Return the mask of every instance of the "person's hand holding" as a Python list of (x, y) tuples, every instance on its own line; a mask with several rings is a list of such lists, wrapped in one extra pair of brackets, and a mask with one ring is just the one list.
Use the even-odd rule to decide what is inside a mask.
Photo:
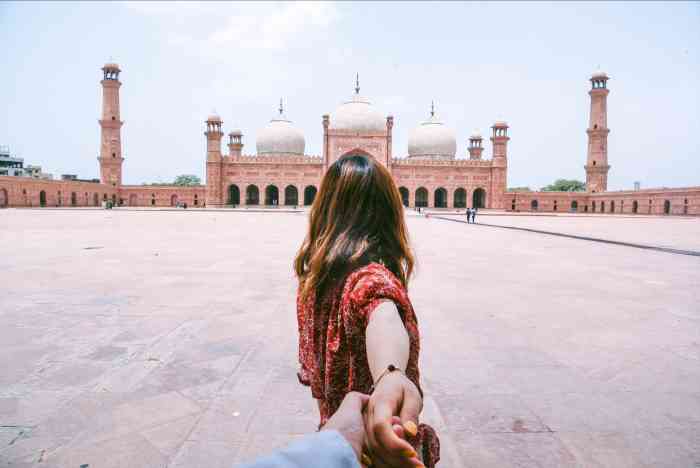
[(353, 449), (359, 462), (361, 460), (362, 450), (365, 444), (365, 428), (363, 418), (363, 413), (370, 396), (357, 392), (351, 392), (346, 395), (337, 411), (333, 415), (326, 423), (321, 430), (336, 430), (346, 439)]
[[(401, 372), (389, 372), (378, 383), (369, 399), (365, 413), (365, 427), (369, 449), (374, 466), (381, 467), (404, 468), (422, 467), (423, 465), (412, 446), (401, 436), (405, 435), (416, 436), (418, 417), (422, 409), (422, 398), (416, 386)], [(402, 424), (397, 425), (396, 415)]]

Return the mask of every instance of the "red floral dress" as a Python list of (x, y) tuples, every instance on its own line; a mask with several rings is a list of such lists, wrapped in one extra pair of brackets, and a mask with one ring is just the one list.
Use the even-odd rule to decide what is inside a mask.
[[(419, 352), (419, 335), (416, 317), (405, 288), (392, 272), (379, 263), (371, 263), (352, 272), (332, 290), (318, 306), (314, 307), (315, 299), (312, 294), (305, 303), (297, 297), (297, 313), (299, 336), (299, 352), (300, 370), (298, 376), (301, 383), (311, 387), (312, 396), (319, 401), (321, 427), (335, 413), (346, 394), (352, 391), (369, 393), (373, 382), (366, 354), (365, 332), (371, 313), (383, 301), (390, 300), (395, 303), (409, 336), (410, 349), (406, 375), (420, 390), (418, 362)], [(439, 461), (439, 441), (432, 427), (420, 423), (417, 437), (410, 441), (419, 452), (425, 465), (430, 468)]]

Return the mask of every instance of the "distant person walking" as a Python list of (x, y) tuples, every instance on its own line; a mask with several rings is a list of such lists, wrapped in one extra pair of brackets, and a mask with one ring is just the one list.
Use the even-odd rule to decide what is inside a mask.
[(472, 223), (475, 223), (475, 219), (477, 212), (477, 208), (472, 208), (471, 213)]
[(470, 221), (472, 209), (471, 208), (467, 208), (466, 213), (467, 218), (467, 222), (469, 223), (472, 221)]

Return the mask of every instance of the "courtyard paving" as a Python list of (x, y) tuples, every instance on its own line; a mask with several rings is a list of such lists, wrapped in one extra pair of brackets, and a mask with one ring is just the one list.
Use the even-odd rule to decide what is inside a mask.
[[(306, 214), (196, 211), (0, 210), (0, 467), (230, 467), (316, 429), (317, 413), (309, 392), (296, 381), (295, 284), (290, 264), (306, 227)], [(409, 214), (408, 222), (419, 265), (410, 289), (422, 332), (421, 368), (427, 395), (423, 417), (437, 428), (443, 442), (443, 467), (700, 467), (700, 258), (486, 226), (461, 224)], [(514, 225), (685, 249), (699, 249), (700, 220), (653, 217), (482, 217), (484, 223)]]

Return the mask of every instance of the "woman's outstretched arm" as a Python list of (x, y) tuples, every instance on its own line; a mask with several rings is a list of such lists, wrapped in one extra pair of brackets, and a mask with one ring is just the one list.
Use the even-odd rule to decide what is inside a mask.
[[(367, 437), (374, 461), (378, 466), (408, 467), (423, 466), (409, 443), (397, 435), (392, 427), (392, 416), (399, 416), (404, 424), (410, 421), (415, 429), (422, 406), (422, 399), (417, 388), (404, 374), (409, 359), (410, 343), (408, 334), (394, 302), (385, 301), (372, 312), (366, 330), (366, 343), (367, 357), (375, 388), (367, 407), (366, 424)], [(402, 371), (385, 373), (389, 365), (393, 365)]]
[(366, 344), (368, 361), (374, 383), (391, 363), (405, 372), (409, 356), (409, 337), (395, 304), (391, 301), (384, 301), (371, 313), (366, 332)]

